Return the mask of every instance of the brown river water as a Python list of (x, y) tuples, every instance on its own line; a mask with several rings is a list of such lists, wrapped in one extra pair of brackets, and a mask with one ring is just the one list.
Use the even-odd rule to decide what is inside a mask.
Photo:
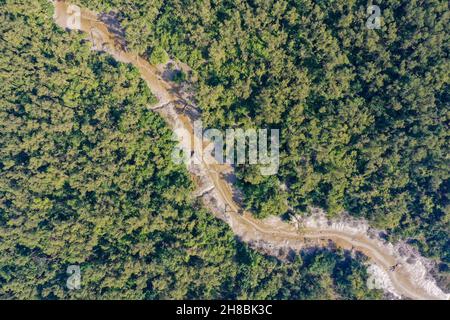
[[(330, 242), (342, 249), (360, 252), (369, 257), (371, 265), (378, 271), (374, 276), (381, 282), (380, 287), (395, 296), (413, 299), (449, 299), (450, 295), (443, 292), (429, 274), (428, 269), (429, 261), (419, 256), (417, 252), (403, 243), (394, 245), (386, 242), (370, 233), (367, 223), (361, 220), (348, 220), (330, 221), (320, 212), (310, 218), (301, 218), (296, 222), (285, 222), (276, 217), (260, 220), (256, 219), (249, 213), (243, 211), (235, 196), (238, 192), (233, 185), (234, 177), (233, 170), (229, 165), (209, 164), (201, 160), (200, 164), (187, 166), (197, 184), (205, 206), (217, 217), (225, 221), (230, 227), (237, 237), (259, 251), (282, 258), (282, 252), (289, 250), (297, 251), (312, 247), (329, 246)], [(151, 90), (158, 99), (158, 104), (148, 107), (162, 115), (172, 130), (182, 128), (193, 134), (193, 116), (188, 113), (181, 112), (180, 105), (186, 104), (186, 99), (179, 92), (177, 85), (163, 79), (157, 67), (150, 64), (143, 58), (125, 50), (114, 34), (110, 32), (107, 25), (98, 19), (97, 14), (81, 7), (79, 25), (73, 23), (73, 8), (66, 1), (54, 1), (55, 12), (54, 21), (61, 27), (67, 29), (78, 28), (85, 33), (92, 44), (93, 50), (102, 51), (113, 56), (116, 60), (134, 65)], [(191, 106), (192, 113), (197, 115), (201, 112), (195, 106)]]

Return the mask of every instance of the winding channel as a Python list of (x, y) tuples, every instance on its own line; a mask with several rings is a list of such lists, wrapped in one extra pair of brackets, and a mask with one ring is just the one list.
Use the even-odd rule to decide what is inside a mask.
[[(195, 166), (191, 165), (189, 169), (195, 180), (199, 181), (199, 189), (206, 189), (201, 195), (206, 207), (217, 217), (228, 223), (234, 233), (240, 240), (248, 243), (255, 248), (276, 256), (280, 249), (289, 249), (297, 251), (308, 247), (327, 246), (331, 240), (339, 248), (360, 252), (369, 257), (371, 263), (382, 269), (384, 273), (388, 278), (393, 291), (397, 296), (412, 299), (449, 299), (450, 295), (442, 292), (428, 274), (417, 274), (414, 265), (408, 266), (404, 258), (392, 244), (386, 243), (375, 237), (371, 236), (366, 232), (353, 231), (347, 228), (339, 228), (333, 227), (326, 223), (310, 223), (300, 228), (291, 223), (284, 222), (274, 217), (263, 220), (254, 219), (249, 212), (240, 213), (242, 209), (235, 197), (236, 192), (232, 182), (235, 178), (231, 167), (227, 165), (209, 164), (200, 159), (200, 163)], [(108, 26), (99, 19), (96, 13), (85, 9), (81, 9), (80, 23), (76, 28), (86, 33), (92, 44), (93, 49), (106, 52), (119, 61), (133, 64), (139, 71), (141, 76), (158, 99), (158, 103), (150, 108), (162, 115), (173, 130), (182, 128), (193, 134), (193, 125), (194, 117), (185, 112), (180, 112), (180, 101), (186, 105), (186, 99), (178, 93), (176, 85), (162, 79), (157, 68), (151, 65), (144, 59), (124, 49), (119, 45), (116, 37), (109, 31)], [(52, 1), (55, 9), (54, 20), (60, 27), (67, 29), (74, 29), (73, 24), (68, 20), (73, 18), (67, 14), (70, 10), (70, 4), (64, 1)], [(193, 112), (199, 114), (198, 108), (191, 106)]]

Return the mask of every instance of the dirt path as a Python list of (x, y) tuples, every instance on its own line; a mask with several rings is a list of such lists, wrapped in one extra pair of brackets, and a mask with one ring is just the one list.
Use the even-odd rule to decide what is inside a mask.
[[(367, 256), (388, 275), (394, 291), (399, 295), (413, 299), (449, 299), (449, 295), (444, 293), (436, 286), (434, 281), (428, 278), (428, 274), (416, 274), (414, 265), (408, 266), (404, 258), (391, 245), (369, 236), (366, 232), (358, 232), (346, 229), (339, 230), (323, 225), (319, 226), (309, 225), (301, 229), (275, 218), (260, 220), (254, 219), (250, 213), (238, 214), (242, 210), (233, 197), (235, 191), (223, 174), (233, 175), (233, 169), (227, 165), (207, 164), (201, 158), (201, 165), (190, 166), (190, 171), (198, 178), (208, 191), (203, 197), (206, 205), (215, 215), (228, 223), (235, 234), (242, 240), (257, 248), (272, 254), (280, 249), (300, 250), (307, 247), (328, 245), (330, 240), (343, 249), (360, 251)], [(178, 128), (184, 128), (193, 134), (193, 118), (177, 111), (176, 102), (185, 99), (178, 95), (175, 86), (161, 79), (156, 68), (143, 59), (123, 50), (103, 22), (99, 21), (95, 13), (81, 9), (81, 30), (87, 33), (94, 49), (108, 52), (119, 61), (132, 64), (139, 70), (142, 77), (159, 100), (158, 104), (150, 107), (162, 115), (173, 129)], [(68, 4), (63, 1), (56, 1), (54, 21), (63, 28), (73, 28), (73, 24), (68, 23)], [(392, 270), (395, 265), (399, 266)]]

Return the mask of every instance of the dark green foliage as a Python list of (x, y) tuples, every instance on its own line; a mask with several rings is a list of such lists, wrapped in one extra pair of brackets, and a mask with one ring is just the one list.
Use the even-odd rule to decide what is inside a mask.
[(177, 83), (181, 83), (185, 81), (186, 81), (186, 74), (181, 70), (178, 70), (174, 71), (174, 74), (171, 80)]
[[(92, 52), (79, 33), (64, 31), (53, 24), (51, 4), (44, 0), (1, 0), (0, 30), (0, 193), (0, 299), (49, 299), (74, 298), (96, 299), (226, 298), (372, 298), (381, 295), (376, 291), (368, 291), (365, 285), (367, 277), (360, 260), (347, 260), (339, 253), (321, 252), (311, 255), (305, 264), (299, 256), (293, 263), (284, 263), (253, 251), (237, 241), (227, 226), (208, 213), (189, 197), (194, 188), (184, 167), (174, 165), (171, 158), (173, 144), (170, 131), (160, 117), (146, 108), (155, 99), (132, 66), (115, 62), (112, 58)], [(70, 291), (66, 288), (66, 268), (70, 265), (80, 265), (82, 274), (81, 289)], [(353, 265), (350, 269), (342, 263)]]

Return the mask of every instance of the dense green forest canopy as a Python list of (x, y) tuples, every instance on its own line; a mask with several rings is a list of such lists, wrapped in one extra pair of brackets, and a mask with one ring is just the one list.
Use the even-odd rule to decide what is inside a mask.
[[(226, 224), (214, 218), (190, 197), (193, 187), (185, 168), (173, 164), (171, 157), (173, 143), (170, 131), (161, 117), (146, 108), (155, 99), (133, 66), (115, 62), (111, 57), (93, 52), (80, 34), (59, 29), (52, 21), (53, 7), (47, 0), (0, 0), (0, 299), (120, 298), (139, 299), (174, 298), (335, 299), (359, 299), (380, 297), (380, 291), (368, 290), (366, 285), (367, 273), (361, 259), (354, 259), (341, 252), (320, 251), (309, 255), (297, 256), (289, 263), (259, 254), (236, 240)], [(80, 265), (82, 274), (81, 289), (69, 291), (66, 286), (68, 265)]]
[(311, 205), (324, 208), (331, 217), (346, 211), (353, 215), (369, 219), (374, 226), (388, 230), (391, 238), (407, 238), (427, 255), (450, 264), (449, 219), (449, 93), (449, 15), (448, 0), (390, 0), (377, 3), (381, 9), (381, 29), (366, 28), (368, 2), (359, 0), (314, 1), (310, 0), (237, 0), (210, 1), (185, 0), (127, 1), (77, 0), (83, 5), (99, 11), (114, 11), (125, 29), (129, 49), (148, 56), (162, 49), (191, 66), (198, 79), (196, 85), (198, 102), (203, 111), (203, 120), (211, 127), (268, 127), (281, 129), (282, 149), (280, 170), (278, 176), (262, 177), (255, 166), (239, 167), (240, 185), (246, 196), (246, 204), (258, 216), (287, 213), (288, 206), (282, 204), (286, 202), (297, 211), (303, 212)]

